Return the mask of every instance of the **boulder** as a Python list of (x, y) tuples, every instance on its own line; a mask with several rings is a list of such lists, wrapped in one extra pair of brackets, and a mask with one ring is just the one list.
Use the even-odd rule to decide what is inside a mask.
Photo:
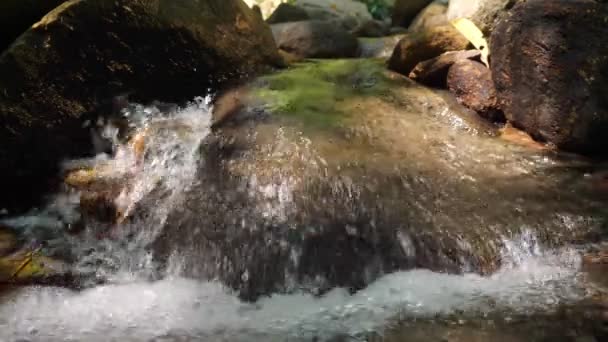
[(293, 5), (286, 3), (281, 3), (276, 9), (271, 16), (267, 19), (267, 23), (272, 24), (309, 20), (310, 18), (308, 14), (305, 10)]
[(434, 1), (421, 11), (412, 22), (409, 27), (409, 31), (414, 32), (427, 30), (433, 27), (438, 26), (444, 25), (448, 24), (447, 15), (447, 5), (441, 1)]
[(450, 67), (447, 78), (448, 89), (454, 94), (459, 103), (473, 110), (483, 117), (494, 122), (504, 122), (504, 116), (498, 107), (496, 92), (490, 71), (486, 66), (481, 63), (467, 59), (462, 59), (457, 61)]
[(0, 2), (0, 52), (4, 51), (8, 46), (14, 42), (16, 38), (24, 32), (31, 26), (38, 21), (45, 15), (66, 0), (4, 0)]
[(425, 85), (440, 88), (444, 88), (446, 85), (447, 75), (450, 68), (455, 63), (461, 60), (480, 60), (481, 56), (481, 52), (478, 50), (466, 50), (464, 51), (453, 51), (447, 52), (435, 58), (418, 63), (414, 69), (410, 72), (409, 77), (414, 80)]
[(358, 53), (358, 41), (354, 36), (343, 28), (330, 21), (325, 21), (311, 20), (297, 22), (272, 25), (272, 31), (278, 47), (286, 52), (298, 57), (305, 58), (324, 58), (355, 57)]
[(351, 31), (356, 37), (383, 37), (388, 35), (390, 29), (387, 24), (381, 21), (377, 20), (369, 20), (361, 23)]
[(393, 10), (392, 22), (393, 26), (409, 27), (412, 22), (421, 11), (428, 5), (433, 1), (431, 0), (396, 0)]
[(451, 25), (445, 25), (432, 28), (426, 31), (407, 35), (398, 43), (389, 61), (389, 68), (404, 75), (408, 75), (416, 65), (420, 62), (434, 58), (445, 52), (463, 50), (469, 45), (469, 41)]
[(183, 1), (155, 0), (143, 1), (129, 0), (71, 0), (55, 9), (23, 34), (0, 58), (0, 185), (5, 195), (0, 198), (0, 208), (13, 208), (39, 197), (48, 186), (62, 159), (68, 156), (82, 156), (93, 152), (90, 128), (83, 128), (87, 122), (96, 122), (97, 117), (111, 112), (111, 97), (128, 92), (143, 100), (154, 99), (184, 100), (222, 86), (228, 80), (233, 80), (282, 64), (270, 31), (264, 22), (240, 0)]
[(447, 15), (448, 19), (451, 20), (459, 18), (467, 18), (474, 22), (486, 35), (490, 35), (498, 20), (503, 16), (507, 14), (509, 9), (517, 2), (522, 0), (450, 0)]
[(498, 24), (491, 37), (492, 62), (491, 67), (500, 105), (509, 121), (516, 127), (522, 129), (538, 140), (552, 143), (559, 148), (580, 153), (605, 153), (608, 145), (605, 135), (608, 130), (608, 102), (605, 95), (608, 90), (608, 37), (605, 33), (605, 19), (608, 15), (608, 8), (600, 2), (588, 0), (559, 0), (551, 1), (531, 0), (515, 6), (507, 17)]
[(389, 36), (376, 38), (359, 38), (360, 53), (359, 57), (366, 58), (381, 58), (386, 59), (390, 58), (398, 42), (402, 40), (406, 35), (402, 34), (397, 34)]
[[(250, 301), (276, 292), (309, 291), (318, 295), (337, 286), (356, 291), (386, 273), (409, 268), (423, 268), (443, 272), (476, 272), (488, 274), (505, 262), (505, 235), (518, 242), (519, 233), (526, 242), (533, 236), (554, 246), (566, 241), (589, 238), (602, 229), (596, 210), (605, 207), (603, 200), (593, 198), (577, 170), (565, 167), (551, 168), (551, 177), (547, 177), (547, 167), (565, 162), (551, 159), (544, 152), (511, 146), (491, 134), (496, 129), (442, 92), (423, 87), (400, 75), (386, 70), (382, 61), (361, 59), (310, 61), (264, 77), (251, 83), (241, 112), (231, 111), (206, 139), (195, 179), (184, 195), (184, 205), (178, 205), (150, 249), (161, 265), (176, 253), (185, 275), (221, 281)], [(155, 204), (144, 209), (154, 211), (163, 206), (162, 198), (153, 195), (145, 202)], [(574, 219), (577, 225), (564, 224), (565, 219)]]
[(361, 2), (353, 0), (334, 0), (330, 1), (324, 0), (296, 0), (291, 3), (307, 11), (310, 17), (315, 20), (325, 20), (339, 18), (350, 17), (356, 19), (361, 22), (364, 22), (373, 19), (366, 5)]

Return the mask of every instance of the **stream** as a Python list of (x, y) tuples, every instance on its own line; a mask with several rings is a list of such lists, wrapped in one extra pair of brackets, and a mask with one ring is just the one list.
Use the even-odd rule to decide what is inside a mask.
[[(0, 215), (0, 223), (13, 229), (32, 245), (43, 241), (42, 254), (65, 261), (78, 280), (77, 286), (30, 285), (4, 287), (0, 293), (0, 341), (494, 341), (600, 341), (596, 319), (589, 316), (589, 301), (608, 290), (608, 284), (581, 265), (582, 254), (604, 234), (603, 195), (590, 183), (597, 171), (588, 161), (522, 146), (499, 138), (494, 128), (475, 122), (468, 113), (439, 94), (408, 83), (371, 97), (367, 90), (382, 85), (382, 76), (355, 64), (361, 74), (335, 78), (321, 65), (314, 75), (332, 85), (300, 83), (333, 95), (331, 99), (320, 96), (303, 103), (273, 106), (278, 83), (293, 86), (287, 79), (264, 79), (252, 86), (269, 90), (249, 102), (234, 121), (219, 129), (211, 129), (213, 120), (211, 98), (198, 98), (186, 106), (128, 104), (120, 113), (127, 127), (107, 121), (89, 124), (112, 143), (112, 151), (89, 159), (66, 161), (63, 166), (69, 185), (50, 198), (47, 205), (20, 216)], [(341, 122), (324, 121), (321, 128), (308, 123), (321, 112), (339, 117), (343, 110), (349, 114)], [(100, 194), (111, 200), (110, 220), (97, 209)], [(92, 195), (94, 209), (87, 211), (82, 194)], [(316, 90), (304, 89), (296, 97), (313, 95)], [(273, 115), (268, 112), (291, 111), (289, 115)]]

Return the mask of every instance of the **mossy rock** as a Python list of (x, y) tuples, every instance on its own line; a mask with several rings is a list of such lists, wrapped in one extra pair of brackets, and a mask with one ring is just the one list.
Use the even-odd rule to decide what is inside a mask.
[(390, 86), (400, 83), (387, 76), (382, 60), (366, 59), (359, 60), (333, 60), (329, 61), (315, 60), (298, 64), (289, 70), (260, 78), (253, 88), (254, 97), (264, 102), (267, 109), (274, 113), (296, 118), (306, 125), (311, 125), (318, 128), (329, 128), (338, 126), (340, 122), (351, 114), (342, 107), (345, 101), (362, 96), (384, 96), (389, 93)]
[[(239, 107), (241, 111), (217, 125), (201, 147), (201, 161), (196, 183), (185, 193), (187, 205), (176, 209), (168, 218), (164, 229), (151, 248), (160, 264), (176, 251), (189, 255), (183, 266), (186, 274), (207, 279), (219, 279), (248, 300), (271, 293), (310, 290), (316, 293), (336, 287), (358, 290), (383, 274), (401, 269), (424, 268), (442, 272), (465, 272), (492, 273), (506, 260), (502, 254), (505, 242), (528, 233), (538, 238), (540, 244), (551, 247), (591, 239), (601, 227), (595, 216), (604, 203), (595, 199), (584, 186), (585, 178), (564, 167), (558, 167), (541, 151), (511, 145), (496, 137), (495, 127), (459, 105), (448, 94), (423, 87), (404, 76), (384, 69), (382, 60), (313, 60), (262, 78), (249, 86), (248, 102)], [(146, 203), (156, 203), (153, 194)], [(569, 220), (577, 221), (574, 229)]]
[(58, 260), (41, 255), (35, 252), (22, 251), (15, 254), (5, 257), (0, 258), (0, 283), (24, 284), (52, 282), (53, 280), (66, 277), (68, 272), (68, 268), (66, 264)]
[(59, 162), (66, 158), (86, 155), (93, 152), (89, 129), (82, 126), (87, 121), (96, 122), (97, 116), (112, 113), (111, 97), (129, 92), (140, 100), (183, 101), (204, 94), (210, 89), (220, 89), (227, 83), (282, 65), (270, 30), (263, 20), (240, 0), (177, 1), (169, 0), (70, 0), (56, 8), (28, 30), (0, 56), (0, 179), (0, 186), (9, 197), (0, 197), (0, 208), (26, 207), (48, 187), (49, 179), (56, 173)]

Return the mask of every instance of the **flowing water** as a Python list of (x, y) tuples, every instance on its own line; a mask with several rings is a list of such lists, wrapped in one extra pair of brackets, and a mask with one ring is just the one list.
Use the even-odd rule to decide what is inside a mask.
[[(233, 263), (261, 262), (244, 252), (240, 259), (209, 242), (196, 250), (189, 242), (208, 239), (208, 228), (192, 224), (193, 220), (208, 226), (212, 221), (201, 215), (199, 199), (220, 215), (236, 229), (248, 229), (246, 240), (238, 240), (235, 248), (244, 250), (258, 238), (255, 234), (280, 224), (293, 225), (299, 206), (301, 177), (314, 177), (300, 164), (324, 167), (327, 179), (333, 180), (336, 172), (358, 179), (347, 169), (332, 169), (332, 160), (324, 160), (321, 150), (336, 152), (330, 144), (320, 144), (296, 133), (291, 139), (289, 127), (262, 120), (255, 134), (246, 135), (263, 148), (233, 157), (228, 167), (248, 174), (244, 187), (250, 209), (240, 217), (230, 206), (243, 205), (238, 200), (228, 201), (215, 195), (234, 184), (204, 176), (219, 167), (209, 155), (214, 148), (209, 99), (200, 99), (181, 109), (162, 109), (158, 106), (131, 105), (122, 111), (131, 126), (127, 129), (106, 125), (103, 134), (115, 144), (113, 154), (65, 163), (66, 170), (94, 168), (93, 178), (107, 191), (116, 210), (116, 219), (109, 222), (85, 215), (81, 202), (83, 189), (66, 188), (50, 200), (47, 206), (19, 217), (5, 217), (0, 221), (31, 241), (45, 241), (43, 253), (70, 261), (71, 271), (79, 275), (79, 289), (53, 286), (9, 287), (0, 292), (0, 341), (420, 341), (435, 340), (458, 341), (486, 340), (529, 341), (533, 332), (544, 331), (536, 340), (573, 333), (575, 338), (592, 334), (559, 315), (561, 307), (575, 307), (601, 290), (580, 267), (582, 246), (566, 240), (551, 244), (534, 218), (526, 221), (527, 209), (519, 209), (523, 217), (511, 220), (516, 229), (502, 232), (484, 227), (466, 227), (458, 232), (460, 249), (450, 249), (447, 256), (425, 263), (423, 253), (442, 253), (441, 246), (418, 244), (416, 229), (409, 235), (398, 229), (394, 239), (408, 259), (396, 267), (388, 266), (393, 260), (375, 268), (376, 260), (361, 269), (370, 272), (362, 285), (346, 286), (307, 269), (313, 279), (299, 277), (297, 267), (306, 259), (306, 248), (273, 232), (276, 243), (288, 251), (278, 254), (291, 261), (261, 259), (285, 268), (283, 277), (247, 302), (242, 300), (239, 285), (258, 278), (254, 267), (232, 273)], [(449, 135), (445, 146), (410, 146), (404, 153), (425, 149), (431, 155), (440, 149), (445, 163), (454, 166), (453, 175), (466, 185), (482, 178), (479, 163), (484, 163), (492, 179), (500, 183), (499, 174), (529, 174), (543, 165), (561, 163), (536, 151), (522, 158), (520, 148), (504, 147), (506, 143), (476, 132), (465, 143)], [(546, 222), (546, 227), (563, 226), (568, 235), (595, 229), (595, 218), (582, 211), (593, 198), (580, 199), (580, 216), (571, 213), (571, 192), (563, 191), (563, 206), (555, 206), (542, 195), (516, 200), (518, 208), (545, 204), (552, 220)], [(443, 139), (442, 126), (462, 137), (463, 120), (458, 116), (431, 108), (437, 115), (430, 121), (438, 140)], [(483, 248), (496, 250), (493, 257), (499, 261), (490, 272), (471, 264), (466, 253), (477, 250), (472, 246), (481, 236)], [(368, 204), (382, 201), (367, 202), (364, 190), (335, 181), (332, 193)], [(433, 211), (423, 193), (413, 193), (414, 208)], [(452, 216), (450, 222), (492, 222), (493, 216), (469, 218)], [(428, 179), (418, 178), (403, 186), (410, 192), (421, 189), (415, 185)], [(239, 165), (251, 161), (265, 169), (263, 174)], [(502, 156), (476, 155), (477, 164), (469, 155), (493, 149)], [(264, 234), (264, 247), (274, 249), (271, 238)], [(187, 218), (187, 229), (176, 228), (182, 216)], [(247, 222), (253, 216), (262, 218), (252, 229)], [(83, 225), (82, 232), (68, 234), (69, 228)], [(346, 224), (346, 233), (356, 235), (356, 228)], [(458, 272), (452, 263), (442, 264), (443, 259), (457, 260)], [(433, 214), (439, 217), (455, 213), (438, 211)], [(439, 167), (420, 161), (421, 168)], [(323, 206), (343, 207), (328, 200)], [(343, 150), (343, 159), (349, 159), (351, 151)], [(273, 163), (291, 162), (288, 168)], [(392, 209), (380, 205), (381, 214)], [(542, 174), (553, 181), (557, 175)], [(468, 199), (465, 193), (454, 201)], [(572, 178), (580, 173), (567, 171)], [(432, 223), (443, 227), (441, 219)], [(375, 162), (386, 162), (378, 155)], [(249, 115), (260, 114), (250, 108)]]

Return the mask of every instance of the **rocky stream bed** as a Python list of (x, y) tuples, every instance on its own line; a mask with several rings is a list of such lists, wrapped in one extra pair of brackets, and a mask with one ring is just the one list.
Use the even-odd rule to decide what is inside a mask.
[[(608, 337), (608, 209), (608, 167), (602, 154), (605, 107), (600, 97), (605, 59), (599, 25), (608, 6), (592, 0), (554, 1), (418, 1), (372, 2), (299, 0), (259, 2), (261, 15), (241, 1), (73, 0), (64, 2), (36, 23), (12, 27), (25, 32), (20, 37), (6, 29), (7, 47), (0, 62), (0, 174), (0, 341), (576, 341), (602, 341)], [(450, 19), (464, 17), (484, 35), (501, 34), (490, 41), (493, 56)], [(24, 1), (23, 22), (50, 11)], [(575, 42), (585, 27), (592, 40), (584, 47)], [(566, 83), (577, 85), (569, 97)], [(523, 53), (512, 53), (518, 41)], [(380, 17), (393, 11), (391, 20)]]

